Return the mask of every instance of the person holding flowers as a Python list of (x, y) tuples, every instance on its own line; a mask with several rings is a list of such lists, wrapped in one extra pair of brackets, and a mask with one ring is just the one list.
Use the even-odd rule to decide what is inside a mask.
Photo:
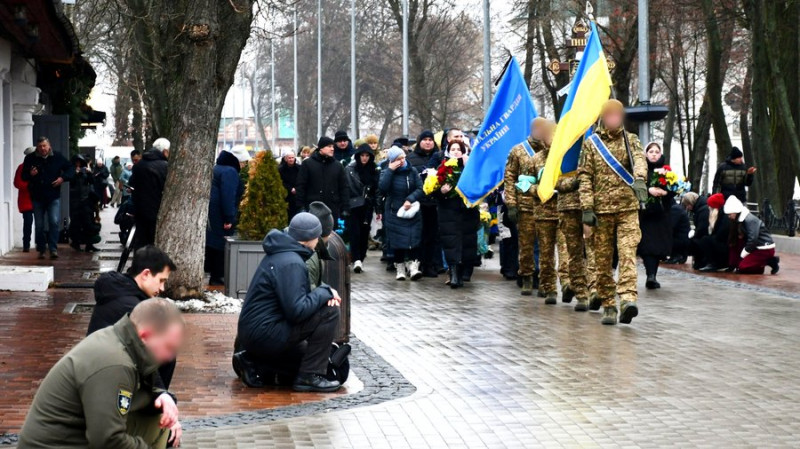
[(642, 237), (638, 247), (638, 254), (642, 258), (647, 276), (645, 285), (647, 289), (656, 289), (660, 288), (657, 276), (660, 260), (664, 259), (671, 254), (673, 242), (670, 215), (670, 210), (680, 181), (679, 176), (666, 165), (661, 146), (655, 142), (650, 142), (646, 147), (645, 152), (648, 170), (647, 180), (648, 196), (643, 208), (639, 211), (639, 220)]
[(479, 261), (477, 232), (480, 226), (480, 217), (478, 209), (467, 207), (463, 199), (455, 189), (468, 158), (463, 143), (454, 140), (449, 146), (449, 158), (442, 162), (436, 170), (428, 174), (423, 188), (424, 192), (437, 200), (439, 227), (439, 236), (445, 259), (449, 267), (449, 279), (447, 283), (454, 289), (462, 287), (464, 282), (470, 280), (474, 267)]

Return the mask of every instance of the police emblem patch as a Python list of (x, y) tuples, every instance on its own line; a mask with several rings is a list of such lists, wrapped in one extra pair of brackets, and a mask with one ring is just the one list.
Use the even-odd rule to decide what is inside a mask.
[(124, 416), (128, 413), (131, 405), (132, 395), (130, 391), (122, 389), (118, 389), (118, 395), (117, 404), (119, 413)]

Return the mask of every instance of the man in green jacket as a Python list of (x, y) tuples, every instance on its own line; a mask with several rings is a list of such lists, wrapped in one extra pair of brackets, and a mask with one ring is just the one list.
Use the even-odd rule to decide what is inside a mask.
[(115, 324), (92, 334), (84, 339), (56, 363), (42, 382), (31, 406), (20, 434), (18, 449), (41, 448), (165, 448), (169, 438), (175, 445), (179, 444), (181, 431), (174, 402), (165, 391), (154, 387), (153, 378), (159, 365), (174, 359), (183, 337), (184, 323), (179, 310), (170, 301), (160, 298), (151, 298), (140, 303), (127, 315)]

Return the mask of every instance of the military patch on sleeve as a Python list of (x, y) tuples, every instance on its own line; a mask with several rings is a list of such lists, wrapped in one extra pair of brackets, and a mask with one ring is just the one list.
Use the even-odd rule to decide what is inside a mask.
[(132, 398), (132, 394), (129, 390), (119, 389), (118, 392), (117, 404), (120, 415), (124, 416), (128, 414), (131, 404)]

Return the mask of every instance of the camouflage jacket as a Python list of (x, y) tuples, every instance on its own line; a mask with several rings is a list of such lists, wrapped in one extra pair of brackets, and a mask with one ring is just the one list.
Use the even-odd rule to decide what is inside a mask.
[(581, 210), (580, 197), (578, 189), (579, 187), (579, 181), (577, 173), (559, 177), (556, 187), (558, 193), (558, 197), (557, 201), (558, 205), (558, 211), (561, 212)]
[[(639, 204), (631, 187), (626, 184), (608, 165), (597, 152), (592, 144), (587, 139), (583, 145), (579, 170), (580, 185), (579, 189), (581, 210), (593, 209), (598, 214), (634, 211), (639, 210)], [(625, 145), (622, 133), (618, 131), (609, 131), (601, 128), (597, 133), (610, 151), (623, 167), (630, 170), (631, 165)], [(634, 160), (632, 174), (635, 179), (647, 179), (647, 165), (643, 149), (637, 135), (632, 133), (627, 133), (630, 150)]]
[[(516, 188), (516, 184), (520, 175), (536, 176), (538, 172), (534, 168), (534, 156), (530, 156), (523, 145), (516, 145), (510, 152), (505, 168), (504, 183), (505, 202), (508, 208), (517, 207), (520, 211), (530, 212), (534, 212), (534, 201), (535, 191), (532, 189), (524, 193)], [(544, 148), (540, 141), (528, 140), (535, 152), (539, 152)]]
[[(534, 211), (535, 220), (540, 221), (548, 221), (559, 220), (557, 205), (558, 204), (557, 195), (555, 195), (549, 199), (546, 203), (542, 203), (537, 194), (538, 188), (538, 183), (532, 187), (530, 191), (533, 195)], [(549, 148), (543, 147), (544, 149), (536, 152), (533, 158), (533, 164), (534, 172), (538, 177), (538, 174), (545, 166), (549, 152)]]

